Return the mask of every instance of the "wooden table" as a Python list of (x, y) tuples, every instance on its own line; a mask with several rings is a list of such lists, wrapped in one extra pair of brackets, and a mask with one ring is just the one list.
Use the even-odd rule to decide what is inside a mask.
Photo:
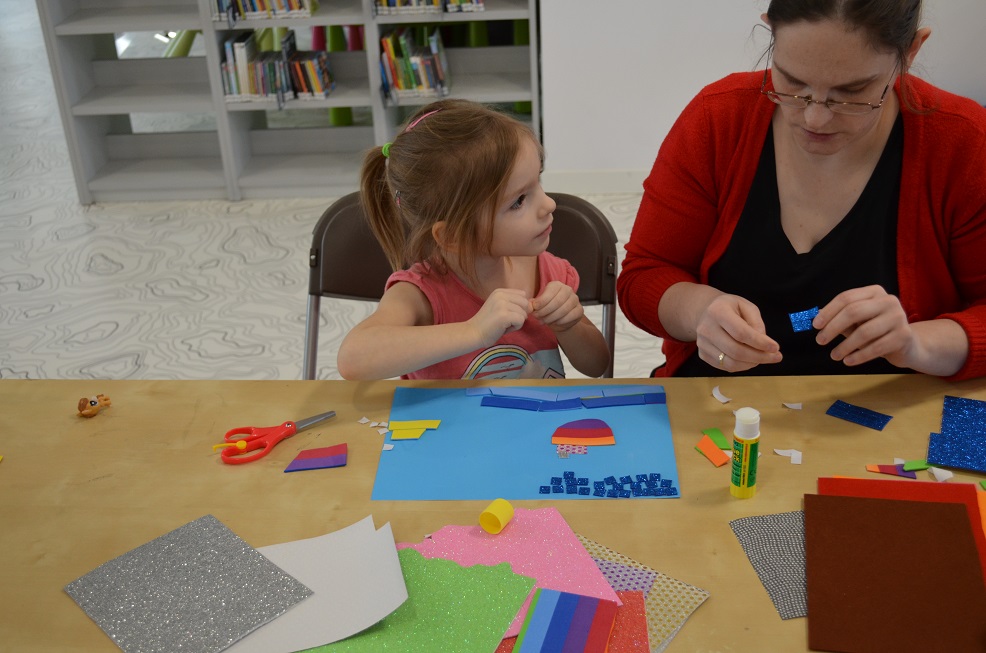
[[(395, 382), (291, 381), (135, 381), (1, 380), (0, 393), (0, 547), (4, 561), (0, 583), (0, 651), (113, 651), (118, 649), (62, 589), (64, 585), (109, 560), (197, 518), (211, 513), (254, 547), (324, 535), (372, 514), (378, 527), (390, 520), (397, 541), (415, 541), (447, 524), (474, 524), (486, 501), (411, 502), (369, 501), (383, 436), (356, 421), (363, 417), (387, 420)], [(673, 577), (709, 591), (712, 597), (693, 615), (669, 647), (669, 651), (805, 651), (806, 619), (781, 620), (727, 523), (735, 518), (799, 510), (805, 493), (814, 493), (819, 475), (869, 476), (863, 465), (925, 457), (929, 434), (939, 429), (945, 394), (986, 400), (986, 378), (955, 384), (919, 375), (671, 379), (660, 382), (666, 387), (682, 496), (678, 499), (550, 500), (516, 502), (525, 507), (556, 506), (575, 531)], [(731, 434), (733, 409), (749, 405), (761, 410), (762, 449), (757, 496), (747, 501), (730, 497), (726, 468), (715, 468), (693, 449), (704, 428), (717, 427)], [(237, 466), (223, 465), (212, 449), (228, 428), (243, 425), (270, 425), (332, 409), (338, 417), (292, 437), (259, 462)], [(348, 442), (349, 466), (320, 472), (284, 474), (283, 469), (299, 450)], [(823, 414), (837, 398), (894, 416), (881, 433)], [(90, 420), (76, 416), (77, 401), (99, 393), (111, 396), (112, 406)], [(799, 467), (772, 453), (773, 447), (802, 449), (805, 461)], [(723, 406), (710, 393), (716, 384), (733, 401)], [(982, 476), (957, 472), (953, 482), (977, 482)], [(783, 402), (805, 402), (803, 411), (784, 409)]]

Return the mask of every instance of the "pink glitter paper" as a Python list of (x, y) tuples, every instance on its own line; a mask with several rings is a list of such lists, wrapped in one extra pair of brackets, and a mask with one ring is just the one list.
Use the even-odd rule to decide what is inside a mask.
[(538, 587), (611, 600), (622, 606), (621, 601), (564, 519), (556, 509), (550, 507), (533, 510), (515, 508), (514, 517), (498, 535), (491, 535), (477, 525), (469, 526), (452, 525), (444, 527), (418, 544), (402, 543), (397, 545), (398, 549), (413, 548), (427, 558), (441, 558), (455, 561), (463, 566), (492, 565), (507, 562), (515, 573), (535, 578), (536, 584), (503, 637), (518, 635), (534, 592)]

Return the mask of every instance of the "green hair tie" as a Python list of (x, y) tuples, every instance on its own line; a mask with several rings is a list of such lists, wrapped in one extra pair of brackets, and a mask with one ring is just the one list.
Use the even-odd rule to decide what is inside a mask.
[(390, 148), (392, 144), (391, 142), (387, 142), (382, 146), (381, 150), (382, 154), (385, 158), (389, 158), (389, 154)]

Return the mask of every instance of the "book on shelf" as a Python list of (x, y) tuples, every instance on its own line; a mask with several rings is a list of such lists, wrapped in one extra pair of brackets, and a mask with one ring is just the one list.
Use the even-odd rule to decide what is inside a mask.
[(240, 18), (251, 19), (311, 17), (319, 8), (319, 0), (215, 0), (215, 7), (217, 11), (213, 18), (219, 20), (225, 17), (229, 21), (231, 26)]
[(381, 36), (381, 92), (393, 102), (398, 105), (402, 99), (413, 97), (446, 97), (450, 91), (447, 60), (440, 33), (437, 27), (428, 37), (428, 44), (417, 44), (414, 38), (412, 28), (402, 27)]
[[(226, 101), (239, 102), (276, 99), (280, 109), (288, 99), (310, 100), (328, 97), (336, 85), (328, 53), (324, 51), (297, 51), (295, 33), (289, 30), (281, 41), (279, 50), (273, 49), (267, 38), (269, 29), (261, 30), (238, 33), (227, 39), (224, 45), (226, 58), (221, 67)], [(262, 42), (267, 43), (266, 49), (262, 50), (256, 45)]]
[(444, 9), (446, 13), (471, 12), (485, 11), (484, 0), (444, 0)]
[(406, 14), (439, 13), (443, 11), (444, 0), (376, 0), (374, 7), (377, 15), (399, 15)]

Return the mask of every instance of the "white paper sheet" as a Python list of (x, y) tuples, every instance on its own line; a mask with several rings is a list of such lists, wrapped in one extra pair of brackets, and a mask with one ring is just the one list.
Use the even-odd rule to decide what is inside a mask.
[(395, 610), (407, 599), (407, 591), (390, 524), (375, 530), (371, 515), (361, 521), (333, 533), (314, 538), (259, 548), (260, 553), (313, 590), (314, 594), (279, 618), (254, 632), (226, 650), (232, 653), (287, 653), (330, 643), (349, 637), (375, 624)]

